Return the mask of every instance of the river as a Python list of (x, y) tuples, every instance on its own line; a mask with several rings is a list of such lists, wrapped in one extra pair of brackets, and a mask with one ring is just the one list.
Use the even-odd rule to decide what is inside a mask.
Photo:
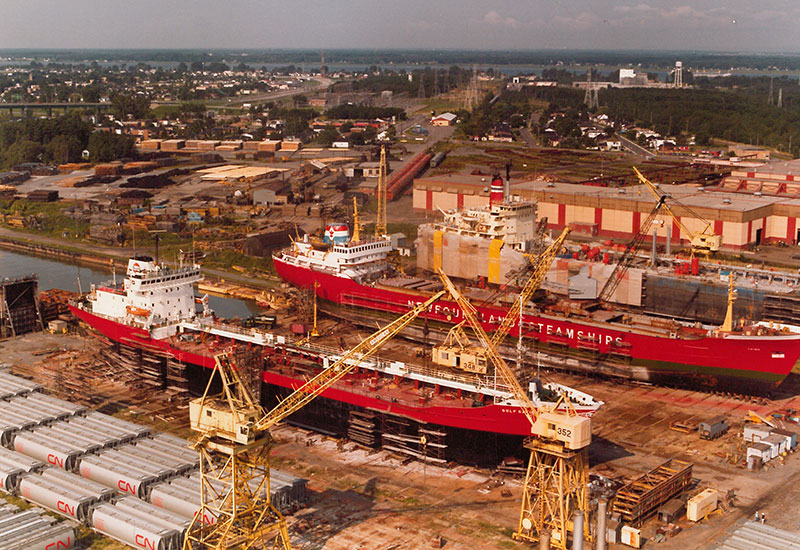
[[(22, 254), (0, 249), (0, 279), (33, 274), (38, 274), (40, 290), (48, 290), (54, 288), (72, 291), (88, 291), (91, 285), (108, 281), (112, 279), (112, 274), (99, 268), (86, 266), (35, 256)], [(245, 318), (262, 310), (254, 303), (236, 299), (209, 295), (209, 305), (219, 317), (228, 318), (236, 317)], [(125, 274), (117, 273), (118, 280)]]

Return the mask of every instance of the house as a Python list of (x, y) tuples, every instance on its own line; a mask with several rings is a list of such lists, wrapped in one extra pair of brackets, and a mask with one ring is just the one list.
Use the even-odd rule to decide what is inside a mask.
[(431, 118), (431, 124), (435, 126), (450, 126), (454, 124), (457, 118), (455, 114), (447, 112)]
[(511, 128), (508, 124), (504, 123), (500, 123), (495, 126), (493, 130), (488, 137), (490, 141), (499, 142), (514, 142), (514, 137)]
[(361, 169), (364, 178), (378, 178), (380, 175), (380, 162), (364, 162), (355, 166), (356, 170)]

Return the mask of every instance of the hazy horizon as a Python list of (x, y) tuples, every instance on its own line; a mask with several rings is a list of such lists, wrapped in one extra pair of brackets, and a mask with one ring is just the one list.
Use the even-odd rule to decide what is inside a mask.
[(58, 2), (51, 0), (5, 0), (0, 6), (1, 29), (0, 49), (46, 50), (83, 49), (223, 50), (304, 49), (386, 49), (503, 51), (580, 50), (621, 51), (697, 51), (727, 53), (799, 53), (800, 3), (787, 0), (764, 0), (755, 9), (751, 1), (732, 0), (721, 6), (714, 0), (696, 0), (691, 4), (654, 0), (647, 1), (575, 0), (563, 4), (545, 0), (496, 0), (490, 3), (465, 0), (387, 2), (359, 0), (342, 0), (326, 4), (305, 0), (286, 3), (251, 0), (232, 0), (226, 4), (207, 0), (141, 1), (136, 2), (77, 0)]

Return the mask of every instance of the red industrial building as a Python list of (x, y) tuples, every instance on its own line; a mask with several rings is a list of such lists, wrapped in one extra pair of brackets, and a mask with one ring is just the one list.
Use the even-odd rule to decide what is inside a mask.
[[(800, 241), (800, 161), (768, 164), (742, 172), (735, 171), (718, 186), (708, 187), (699, 184), (661, 185), (661, 191), (671, 196), (670, 206), (689, 232), (701, 232), (709, 222), (715, 234), (722, 235), (723, 249), (738, 250), (754, 245), (779, 241), (794, 245)], [(511, 197), (537, 201), (540, 220), (546, 216), (549, 228), (559, 229), (569, 224), (575, 232), (593, 236), (630, 240), (639, 229), (656, 204), (655, 198), (644, 185), (614, 188), (532, 180), (522, 180), (511, 183)], [(489, 205), (490, 177), (451, 174), (416, 179), (413, 190), (413, 206), (416, 211), (436, 211)], [(661, 214), (653, 225), (661, 242), (665, 242), (668, 235), (674, 244), (688, 244), (691, 236), (666, 214)]]

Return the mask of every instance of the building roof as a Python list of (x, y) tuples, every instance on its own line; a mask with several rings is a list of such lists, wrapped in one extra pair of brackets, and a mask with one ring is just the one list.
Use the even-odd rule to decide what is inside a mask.
[(793, 160), (787, 161), (782, 160), (774, 161), (758, 166), (756, 172), (760, 173), (775, 174), (800, 175), (800, 159)]
[(726, 538), (719, 547), (719, 550), (788, 550), (800, 547), (800, 535), (779, 529), (752, 521), (747, 521)]
[(437, 120), (442, 119), (447, 121), (450, 122), (454, 121), (457, 117), (455, 114), (448, 112), (440, 114), (434, 117), (433, 116), (433, 120)]

